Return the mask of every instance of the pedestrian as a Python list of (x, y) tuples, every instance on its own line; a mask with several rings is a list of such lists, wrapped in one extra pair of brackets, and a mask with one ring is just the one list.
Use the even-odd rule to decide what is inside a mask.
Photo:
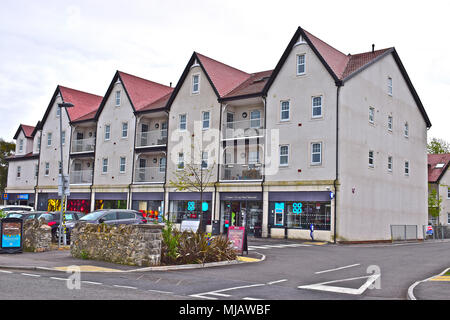
[(310, 236), (312, 240), (313, 241), (314, 241), (314, 237), (313, 234), (314, 230), (314, 226), (311, 222), (310, 227)]

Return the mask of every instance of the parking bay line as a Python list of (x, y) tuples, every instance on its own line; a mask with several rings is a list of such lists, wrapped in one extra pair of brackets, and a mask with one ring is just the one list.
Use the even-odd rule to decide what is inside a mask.
[(336, 271), (349, 268), (357, 266), (360, 266), (360, 264), (352, 264), (354, 265), (350, 265), (342, 267), (332, 269), (316, 272), (314, 273), (316, 274), (320, 274), (329, 272)]
[(21, 273), (22, 275), (32, 277), (40, 277), (40, 275), (36, 274)]

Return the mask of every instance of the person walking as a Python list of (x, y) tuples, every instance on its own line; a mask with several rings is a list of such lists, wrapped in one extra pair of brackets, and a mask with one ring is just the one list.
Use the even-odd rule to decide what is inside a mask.
[(314, 234), (313, 236), (314, 228), (314, 224), (311, 223), (310, 226), (310, 236), (312, 240), (313, 242), (314, 240)]

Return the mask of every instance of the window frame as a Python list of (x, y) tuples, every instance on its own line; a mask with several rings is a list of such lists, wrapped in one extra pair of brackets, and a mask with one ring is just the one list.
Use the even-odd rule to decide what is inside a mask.
[[(109, 124), (105, 124), (104, 131), (104, 141), (110, 141), (111, 139), (111, 125)], [(108, 134), (108, 138), (107, 136)]]
[[(311, 99), (311, 117), (314, 119), (318, 118), (322, 118), (323, 116), (323, 96), (321, 95), (317, 96), (313, 96)], [(314, 105), (314, 101), (316, 98), (320, 98), (320, 115), (314, 115), (314, 110), (318, 108), (319, 107)]]
[[(124, 139), (128, 138), (128, 122), (122, 122), (122, 127), (121, 138)], [(124, 133), (125, 131), (126, 135), (124, 137)], [(123, 127), (127, 126), (126, 127), (126, 128)]]
[(62, 145), (65, 145), (66, 139), (65, 140), (66, 136), (66, 131), (64, 130), (62, 131), (61, 132), (61, 139)]
[[(282, 100), (280, 103), (280, 120), (281, 122), (285, 122), (290, 120), (290, 100)], [(283, 118), (283, 112), (287, 112), (288, 116), (287, 118)], [(287, 110), (283, 110), (283, 104), (287, 104)]]
[(50, 170), (50, 164), (49, 162), (45, 162), (44, 167), (44, 176), (49, 176)]
[(388, 131), (392, 132), (393, 130), (393, 117), (392, 115), (388, 115)]
[[(211, 125), (211, 112), (209, 111), (202, 111), (202, 130), (206, 130), (210, 129)], [(208, 114), (208, 118), (209, 119), (205, 120), (205, 115)], [(207, 121), (208, 125), (209, 126), (205, 127), (205, 121)]]
[(120, 107), (121, 105), (121, 90), (116, 90), (115, 93), (115, 105), (116, 107)]
[(371, 106), (369, 108), (369, 113), (368, 120), (370, 124), (374, 124), (375, 120), (375, 108)]
[[(119, 158), (119, 173), (121, 173), (122, 174), (126, 172), (126, 157), (123, 156)], [(122, 171), (122, 167), (123, 165), (123, 169)], [(122, 162), (123, 159), (123, 164)]]
[(52, 132), (48, 132), (47, 135), (47, 147), (51, 147), (52, 145)]
[[(184, 152), (180, 152), (178, 153), (177, 166), (177, 171), (180, 171), (184, 169), (185, 162), (184, 161)], [(182, 166), (179, 165), (183, 164), (182, 165)]]
[[(167, 163), (166, 158), (167, 157), (161, 157), (159, 160), (159, 172), (161, 173), (165, 172)], [(162, 167), (162, 163), (164, 162), (164, 164)]]
[(23, 139), (19, 139), (19, 151), (20, 153), (23, 152), (24, 141)]
[[(297, 76), (301, 76), (306, 74), (306, 55), (305, 53), (301, 53), (296, 55), (296, 74)], [(299, 66), (303, 66), (303, 72), (299, 72)], [(303, 61), (301, 65), (300, 61), (300, 57), (303, 57)]]
[[(282, 167), (287, 167), (289, 166), (290, 154), (290, 146), (288, 145), (280, 145), (279, 148), (279, 166)], [(282, 150), (283, 148), (287, 148), (287, 152), (286, 154), (282, 154)], [(283, 164), (281, 160), (283, 156), (284, 157), (286, 158), (286, 163)]]
[[(109, 173), (108, 172), (109, 161), (108, 158), (102, 158), (102, 172), (100, 173), (105, 174)], [(105, 162), (106, 160), (106, 164)], [(106, 171), (105, 169), (106, 167)]]
[[(208, 169), (208, 161), (209, 155), (207, 151), (202, 151), (201, 168), (202, 170), (206, 169), (204, 170)], [(204, 165), (205, 164), (207, 165)]]
[(405, 176), (409, 176), (410, 174), (410, 164), (409, 160), (405, 160), (404, 165), (404, 174)]
[(392, 77), (388, 76), (387, 80), (388, 84), (387, 82), (388, 94), (389, 96), (393, 96), (393, 81)]
[(375, 163), (374, 152), (373, 150), (369, 150), (368, 155), (368, 164), (369, 168), (373, 168), (375, 167)]
[[(200, 73), (196, 73), (192, 75), (192, 82), (191, 93), (194, 94), (199, 94), (200, 92)], [(197, 90), (194, 90), (195, 86), (196, 84), (197, 86)], [(195, 79), (197, 78), (197, 83), (195, 83)]]
[[(182, 113), (184, 114), (179, 114), (178, 129), (179, 131), (184, 132), (187, 130), (187, 113)], [(182, 116), (184, 116), (184, 127), (182, 130), (181, 125), (183, 124), (182, 120)]]
[(21, 177), (21, 168), (22, 168), (21, 166), (17, 166), (16, 175), (16, 179), (20, 179)]
[(388, 172), (393, 172), (393, 158), (392, 156), (388, 156)]
[[(314, 166), (322, 165), (323, 159), (323, 143), (321, 142), (311, 142), (311, 153), (310, 151), (311, 156), (310, 161), (311, 159), (311, 165)], [(317, 155), (315, 154), (319, 154), (320, 158), (320, 161), (318, 162), (314, 162), (314, 155)], [(316, 151), (315, 153), (314, 149), (314, 145), (319, 145), (320, 147), (320, 151), (318, 152)]]
[(403, 133), (405, 138), (409, 138), (409, 123), (406, 121), (404, 124), (404, 131)]

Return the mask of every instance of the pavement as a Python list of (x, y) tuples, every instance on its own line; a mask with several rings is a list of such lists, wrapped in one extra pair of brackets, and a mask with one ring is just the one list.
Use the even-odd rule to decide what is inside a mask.
[(415, 282), (408, 290), (408, 298), (411, 300), (450, 300), (450, 267), (439, 274), (423, 280)]

